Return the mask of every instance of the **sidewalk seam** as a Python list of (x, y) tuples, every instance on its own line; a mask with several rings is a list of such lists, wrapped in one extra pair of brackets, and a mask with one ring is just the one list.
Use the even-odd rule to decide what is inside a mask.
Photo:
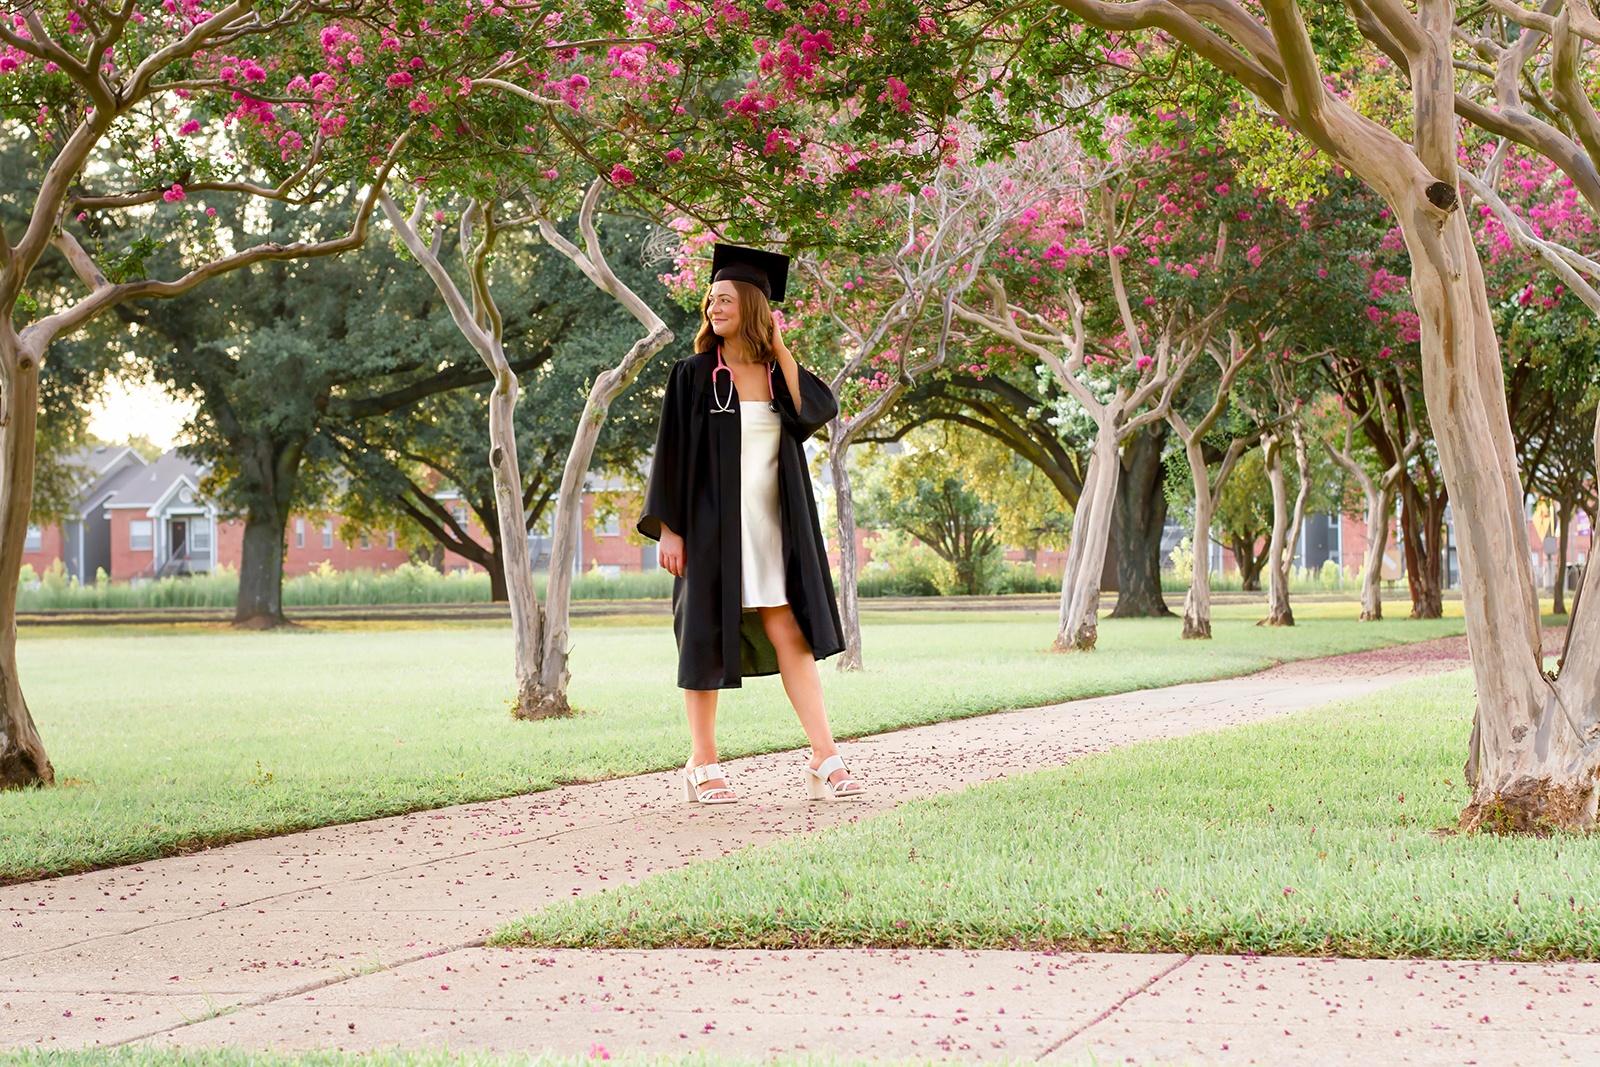
[(1042, 1051), (1036, 1059), (1042, 1060), (1051, 1055), (1068, 1043), (1118, 1012), (1123, 1005), (1193, 960), (1194, 954), (1189, 954), (1150, 977), (1142, 983), (1129, 990), (1112, 1005), (1088, 1022), (1080, 1026), (1055, 1042)]
[(357, 979), (394, 970), (422, 960), (444, 956), (467, 950), (487, 947), (488, 935), (481, 938), (449, 945), (433, 951), (416, 954), (369, 971), (331, 976), (304, 984), (291, 990), (258, 995), (235, 1003), (221, 1010), (177, 1024), (153, 1030), (116, 1041), (104, 1046), (110, 1048), (120, 1047), (147, 1040), (187, 1028), (241, 1010), (275, 1003)]

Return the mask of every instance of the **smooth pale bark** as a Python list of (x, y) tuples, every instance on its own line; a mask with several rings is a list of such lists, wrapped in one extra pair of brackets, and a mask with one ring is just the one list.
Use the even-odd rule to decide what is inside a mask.
[[(1459, 821), (1464, 830), (1486, 825), (1509, 830), (1594, 826), (1600, 769), (1600, 613), (1584, 613), (1573, 623), (1566, 668), (1554, 683), (1543, 674), (1539, 608), (1533, 587), (1523, 495), (1504, 392), (1503, 372), (1480, 261), (1460, 202), (1456, 110), (1489, 129), (1505, 123), (1507, 134), (1544, 144), (1520, 108), (1520, 70), (1511, 68), (1498, 114), (1455, 93), (1453, 5), (1429, 0), (1412, 10), (1390, 0), (1353, 1), (1358, 27), (1407, 70), (1413, 102), (1414, 143), (1408, 144), (1329, 93), (1301, 11), (1293, 0), (1261, 0), (1266, 22), (1227, 0), (1207, 6), (1213, 30), (1172, 5), (1061, 0), (1062, 5), (1096, 25), (1123, 31), (1159, 27), (1246, 87), (1386, 200), (1412, 259), (1411, 292), (1419, 317), (1424, 394), (1456, 525), (1465, 618), (1478, 697), (1476, 726), (1469, 744), (1468, 773), (1474, 792)], [(1549, 149), (1568, 172), (1595, 185), (1593, 160), (1570, 158), (1579, 146), (1553, 129)], [(1584, 593), (1599, 578), (1585, 574)], [(1520, 52), (1531, 32), (1506, 53)]]
[(1169, 434), (1168, 426), (1158, 423), (1148, 426), (1122, 445), (1122, 470), (1116, 488), (1111, 537), (1114, 546), (1117, 599), (1109, 617), (1168, 617), (1173, 614), (1162, 597), (1160, 557), (1167, 512), (1167, 499), (1165, 491), (1165, 468), (1162, 457)]
[[(1068, 323), (1065, 328), (1011, 306), (1001, 282), (989, 277), (983, 281), (992, 305), (988, 312), (957, 302), (954, 313), (963, 321), (983, 328), (1048, 366), (1058, 384), (1080, 404), (1097, 429), (1074, 518), (1062, 583), (1057, 635), (1051, 646), (1054, 652), (1092, 651), (1097, 639), (1098, 605), (1118, 476), (1121, 471), (1120, 444), (1147, 424), (1167, 419), (1174, 395), (1227, 306), (1226, 302), (1180, 329), (1169, 319), (1157, 341), (1155, 358), (1146, 357), (1121, 272), (1121, 254), (1109, 250), (1107, 260), (1131, 361), (1144, 367), (1135, 385), (1118, 385), (1110, 400), (1100, 400), (1089, 387), (1085, 356), (1089, 339), (1084, 324), (1085, 305), (1074, 288), (1068, 291)], [(1105, 193), (1106, 233), (1113, 233), (1109, 193)]]
[[(1408, 403), (1406, 420), (1411, 423), (1409, 436), (1390, 466), (1375, 477), (1355, 459), (1353, 437), (1357, 423), (1347, 423), (1343, 449), (1336, 448), (1326, 440), (1324, 445), (1331, 459), (1354, 479), (1362, 490), (1366, 506), (1367, 547), (1363, 561), (1359, 616), (1362, 621), (1379, 621), (1382, 617), (1381, 581), (1383, 564), (1398, 486), (1411, 457), (1421, 446), (1423, 438), (1411, 418)], [(1384, 402), (1381, 387), (1374, 392), (1374, 407), (1389, 440), (1398, 441), (1397, 426)]]
[(1272, 336), (1272, 332), (1259, 336), (1255, 344), (1247, 349), (1238, 331), (1230, 331), (1228, 348), (1210, 352), (1218, 371), (1210, 407), (1192, 427), (1183, 414), (1175, 409), (1168, 413), (1167, 421), (1184, 446), (1190, 470), (1195, 500), (1195, 518), (1192, 536), (1193, 564), (1183, 614), (1182, 639), (1211, 639), (1210, 594), (1210, 532), (1218, 498), (1240, 457), (1253, 443), (1257, 435), (1234, 439), (1222, 457), (1215, 479), (1211, 476), (1204, 454), (1203, 438), (1215, 425), (1227, 408), (1234, 382), (1253, 356)]
[(1191, 471), (1195, 502), (1195, 517), (1192, 541), (1194, 554), (1191, 578), (1184, 605), (1182, 639), (1211, 639), (1210, 530), (1217, 499), (1241, 456), (1251, 443), (1248, 439), (1235, 439), (1226, 451), (1213, 480), (1206, 465), (1201, 441), (1204, 431), (1193, 433), (1180, 429)]
[(555, 505), (550, 566), (546, 598), (546, 622), (537, 684), (530, 696), (531, 704), (519, 708), (519, 717), (535, 719), (572, 713), (567, 697), (571, 586), (580, 534), (582, 494), (595, 447), (612, 402), (631, 385), (651, 358), (673, 340), (673, 333), (659, 316), (615, 275), (605, 257), (593, 220), (605, 184), (597, 178), (591, 185), (579, 210), (579, 230), (585, 241), (583, 250), (563, 236), (548, 220), (540, 219), (540, 230), (546, 241), (567, 256), (596, 286), (612, 295), (647, 329), (616, 365), (596, 375), (570, 447)]
[(38, 400), (38, 358), (27, 350), (11, 327), (9, 316), (0, 321), (0, 367), (5, 375), (0, 387), (5, 416), (0, 426), (0, 544), (6, 549), (0, 552), (0, 788), (54, 783), (54, 771), (23, 694), (17, 667), (15, 613), (22, 558), (32, 500)]
[(489, 457), (511, 617), (517, 694), (512, 707), (514, 717), (525, 718), (551, 711), (541, 696), (540, 654), (542, 646), (543, 619), (534, 585), (516, 447), (515, 411), (521, 387), (504, 353), (500, 316), (487, 284), (487, 263), (498, 229), (491, 205), (475, 200), (461, 218), (461, 248), (471, 248), (474, 229), (480, 225), (484, 233), (468, 260), (473, 300), (470, 307), (437, 257), (443, 231), (436, 227), (431, 245), (424, 242), (417, 229), (425, 215), (427, 197), (420, 193), (412, 216), (406, 217), (386, 191), (378, 199), (393, 230), (431, 278), (460, 330), (491, 372), (494, 384), (489, 399)]
[(848, 448), (841, 443), (849, 437), (842, 418), (836, 417), (830, 424), (829, 462), (835, 497), (836, 524), (839, 541), (839, 584), (837, 596), (846, 644), (836, 668), (839, 672), (863, 670), (858, 584), (860, 567), (856, 542), (856, 525), (852, 487), (848, 466)]
[(1101, 425), (1098, 429), (1085, 476), (1084, 488), (1074, 515), (1067, 560), (1063, 572), (1057, 634), (1052, 646), (1054, 652), (1092, 651), (1096, 645), (1099, 599), (1106, 548), (1109, 538), (1115, 489), (1121, 466), (1117, 453), (1117, 438), (1114, 426)]
[(1262, 435), (1263, 458), (1272, 493), (1274, 517), (1267, 552), (1268, 596), (1268, 616), (1261, 622), (1273, 626), (1293, 626), (1294, 620), (1289, 598), (1287, 536), (1291, 524), (1282, 454), (1285, 442), (1281, 430)]
[(1288, 557), (1285, 562), (1286, 571), (1300, 545), (1307, 504), (1311, 488), (1311, 473), (1306, 435), (1302, 424), (1296, 419), (1291, 425), (1291, 434), (1293, 438), (1298, 481), (1292, 519), (1287, 536), (1285, 550)]

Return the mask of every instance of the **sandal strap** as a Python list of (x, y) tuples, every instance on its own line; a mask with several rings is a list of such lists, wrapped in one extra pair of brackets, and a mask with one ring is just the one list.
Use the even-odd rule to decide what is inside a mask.
[(828, 780), (835, 771), (847, 769), (843, 760), (837, 753), (826, 758), (820, 766), (811, 771), (813, 775), (824, 780)]
[(713, 762), (695, 767), (686, 772), (690, 778), (691, 782), (697, 787), (711, 780), (725, 777), (718, 763)]

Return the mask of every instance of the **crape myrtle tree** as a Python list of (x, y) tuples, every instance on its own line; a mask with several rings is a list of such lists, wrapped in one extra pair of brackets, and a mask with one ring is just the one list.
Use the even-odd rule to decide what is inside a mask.
[[(175, 298), (218, 276), (272, 262), (332, 255), (361, 246), (382, 180), (403, 148), (414, 114), (373, 76), (379, 71), (329, 54), (325, 35), (337, 27), (318, 4), (239, 0), (206, 11), (194, 0), (78, 0), (68, 3), (27, 6), (0, 16), (0, 111), (8, 133), (27, 147), (28, 175), (6, 190), (12, 206), (27, 218), (0, 238), (0, 558), (0, 783), (9, 786), (51, 782), (54, 773), (28, 712), (15, 668), (15, 587), (32, 504), (41, 364), (55, 339), (73, 336), (105, 312), (133, 300)], [(293, 234), (235, 244), (189, 199), (197, 193), (224, 193), (297, 208), (358, 188), (344, 232), (335, 232), (320, 213)], [(103, 215), (122, 230), (160, 215), (185, 224), (165, 237), (182, 259), (170, 277), (154, 277), (147, 262), (156, 246), (149, 234), (107, 250), (93, 235)], [(69, 293), (37, 287), (34, 275), (52, 247), (72, 269), (79, 286)], [(412, 5), (352, 2), (340, 8), (350, 16), (409, 17)]]
[(1259, 430), (1226, 435), (1228, 439), (1211, 472), (1212, 458), (1207, 453), (1207, 444), (1214, 453), (1219, 447), (1206, 438), (1228, 427), (1224, 420), (1235, 380), (1269, 336), (1254, 339), (1248, 348), (1237, 330), (1230, 331), (1227, 346), (1211, 345), (1208, 352), (1216, 373), (1194, 376), (1205, 383), (1192, 391), (1187, 403), (1175, 403), (1166, 417), (1183, 451), (1183, 464), (1191, 475), (1193, 567), (1182, 614), (1182, 639), (1211, 639), (1210, 562), (1211, 531), (1218, 500), (1241, 456), (1259, 439)]
[(856, 193), (835, 217), (843, 238), (837, 245), (808, 254), (799, 262), (808, 290), (797, 308), (809, 323), (812, 346), (830, 353), (833, 388), (841, 410), (828, 429), (828, 460), (833, 488), (839, 553), (839, 597), (846, 647), (837, 664), (841, 672), (863, 668), (858, 599), (857, 526), (849, 461), (851, 447), (871, 431), (919, 380), (944, 365), (951, 341), (952, 310), (961, 293), (975, 282), (999, 239), (1028, 211), (1075, 180), (1058, 166), (1060, 137), (1048, 136), (1017, 146), (1010, 158), (985, 162), (968, 155), (976, 146), (947, 141), (948, 162), (925, 183), (896, 183)]
[[(438, 140), (472, 145), (449, 159), (411, 158), (406, 192), (383, 193), (383, 212), (398, 237), (434, 281), (463, 334), (496, 376), (490, 403), (490, 446), (516, 653), (519, 717), (567, 714), (566, 606), (582, 485), (606, 407), (672, 337), (659, 314), (619, 280), (601, 253), (593, 215), (608, 186), (633, 199), (647, 212), (674, 210), (731, 237), (760, 237), (771, 227), (786, 229), (791, 242), (805, 242), (825, 229), (817, 223), (842, 190), (876, 181), (886, 164), (913, 168), (924, 163), (908, 151), (883, 151), (883, 146), (933, 146), (921, 156), (936, 163), (955, 81), (929, 73), (953, 69), (941, 23), (922, 7), (898, 0), (795, 9), (777, 2), (748, 13), (731, 4), (676, 4), (667, 12), (636, 3), (589, 19), (584, 31), (607, 46), (603, 55), (572, 46), (505, 55), (493, 70), (459, 77), (459, 94), (416, 98)], [(536, 225), (542, 236), (636, 318), (645, 333), (611, 371), (597, 378), (573, 439), (557, 500), (548, 609), (537, 604), (525, 537), (514, 425), (518, 385), (501, 348), (501, 319), (485, 273), (499, 233)], [(461, 234), (467, 297), (438, 256), (445, 220), (458, 199)], [(394, 44), (416, 64), (439, 42), (426, 26)], [(561, 234), (552, 222), (577, 208), (582, 245)], [(595, 38), (603, 22), (613, 38)]]
[(1100, 582), (1113, 522), (1113, 504), (1125, 465), (1124, 445), (1147, 426), (1166, 423), (1174, 397), (1228, 315), (1280, 305), (1290, 287), (1277, 283), (1274, 258), (1281, 249), (1298, 247), (1295, 236), (1269, 240), (1271, 207), (1233, 182), (1235, 164), (1223, 145), (1200, 140), (1197, 128), (1175, 113), (1161, 116), (1171, 128), (1157, 137), (1127, 138), (1118, 159), (1101, 163), (1081, 194), (1053, 204), (1051, 217), (1034, 220), (1029, 231), (1010, 236), (1013, 245), (984, 282), (989, 305), (958, 303), (957, 317), (986, 331), (1020, 357), (1047, 367), (1070, 402), (1058, 417), (1086, 417), (1090, 458), (1074, 513), (1055, 650), (1092, 650), (1096, 638)]
[[(1426, 0), (1411, 9), (1393, 0), (1352, 0), (1344, 7), (1263, 0), (1260, 13), (1233, 2), (1058, 0), (1056, 5), (1101, 28), (1130, 33), (1154, 29), (1244, 87), (1390, 204), (1412, 259), (1412, 292), (1421, 322), (1421, 357), (1428, 414), (1455, 517), (1465, 610), (1479, 700), (1467, 767), (1474, 792), (1460, 820), (1464, 829), (1491, 821), (1517, 830), (1594, 824), (1600, 779), (1600, 616), (1575, 618), (1565, 668), (1552, 680), (1542, 670), (1539, 609), (1533, 586), (1522, 489), (1503, 386), (1503, 369), (1480, 262), (1462, 206), (1461, 117), (1479, 128), (1523, 145), (1554, 161), (1593, 206), (1600, 197), (1600, 116), (1582, 76), (1584, 52), (1600, 40), (1600, 27), (1588, 3), (1554, 0), (1535, 11), (1506, 0), (1486, 8)], [(1383, 51), (1394, 69), (1390, 89), (1412, 104), (1408, 137), (1361, 113), (1324, 80), (1361, 44), (1356, 33)]]
[[(467, 558), (490, 572), (492, 600), (506, 601), (502, 543), (492, 470), (488, 460), (487, 392), (482, 387), (439, 394), (410, 405), (386, 419), (324, 424), (352, 476), (339, 503), (353, 533), (400, 526), (413, 544), (420, 542)], [(632, 316), (575, 270), (566, 256), (540, 244), (533, 230), (524, 230), (509, 239), (527, 244), (508, 259), (511, 277), (493, 282), (509, 289), (502, 303), (508, 316), (536, 312), (541, 329), (530, 355), (538, 365), (520, 374), (523, 397), (516, 410), (517, 450), (522, 462), (524, 525), (529, 531), (547, 524), (574, 435), (596, 379), (630, 349), (637, 326)], [(653, 442), (665, 367), (654, 361), (646, 364), (633, 388), (609, 407), (592, 461), (605, 470), (626, 470), (639, 466)], [(669, 327), (680, 337), (688, 326), (687, 314), (668, 300), (641, 255), (648, 226), (620, 219), (605, 227), (605, 258), (643, 298), (661, 307)], [(455, 490), (482, 530), (482, 539), (435, 494), (444, 487)], [(452, 336), (442, 337), (440, 347), (463, 347), (453, 324), (445, 323)], [(512, 366), (526, 358), (517, 354), (513, 344)]]
[[(1402, 385), (1380, 376), (1371, 391), (1371, 405), (1358, 414), (1341, 401), (1342, 442), (1333, 434), (1321, 440), (1331, 460), (1347, 474), (1362, 493), (1367, 543), (1361, 566), (1360, 621), (1382, 620), (1381, 579), (1396, 498), (1402, 476), (1424, 442), (1410, 393)], [(1385, 463), (1370, 445), (1365, 449), (1356, 448), (1355, 433), (1376, 422), (1370, 437), (1386, 443), (1393, 459)], [(1397, 450), (1391, 442), (1400, 442)]]
[[(511, 609), (518, 694), (512, 709), (516, 718), (535, 719), (571, 714), (566, 698), (568, 622), (571, 575), (580, 529), (582, 487), (610, 402), (633, 382), (648, 359), (673, 339), (663, 319), (612, 272), (600, 244), (593, 217), (605, 183), (596, 178), (581, 203), (579, 221), (587, 250), (580, 252), (546, 219), (542, 204), (528, 203), (519, 217), (498, 214), (513, 198), (497, 191), (474, 195), (461, 213), (459, 249), (465, 254), (470, 298), (465, 297), (441, 258), (445, 229), (442, 210), (428, 216), (428, 196), (420, 191), (408, 218), (386, 192), (380, 201), (393, 232), (431, 278), (458, 329), (493, 374), (494, 386), (488, 397), (488, 463), (494, 490), (494, 509), (482, 508), (482, 517), (496, 520), (500, 568)], [(505, 317), (491, 287), (490, 263), (502, 234), (537, 225), (542, 235), (636, 318), (646, 331), (625, 353), (621, 362), (597, 375), (571, 438), (556, 499), (547, 601), (541, 609), (534, 586), (521, 469), (517, 454), (517, 408), (521, 387), (506, 350)], [(425, 219), (432, 224), (430, 240), (422, 236)]]

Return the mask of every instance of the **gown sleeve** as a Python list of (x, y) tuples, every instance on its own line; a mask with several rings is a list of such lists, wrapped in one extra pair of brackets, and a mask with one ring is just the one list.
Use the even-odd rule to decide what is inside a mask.
[(826, 383), (803, 366), (798, 366), (801, 401), (798, 411), (787, 391), (787, 385), (781, 373), (775, 375), (773, 394), (781, 419), (789, 430), (802, 441), (809, 438), (834, 418), (838, 412), (837, 401)]
[(687, 360), (679, 360), (671, 369), (667, 382), (650, 475), (641, 516), (636, 525), (638, 533), (659, 542), (663, 525), (681, 537), (686, 532), (689, 450), (688, 429), (689, 419), (688, 406), (692, 401), (693, 390)]

